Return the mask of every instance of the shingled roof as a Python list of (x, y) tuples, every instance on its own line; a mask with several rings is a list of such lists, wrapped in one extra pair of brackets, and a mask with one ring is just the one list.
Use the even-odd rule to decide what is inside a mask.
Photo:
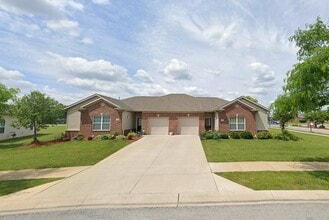
[(214, 111), (221, 106), (225, 105), (228, 101), (218, 98), (214, 97), (194, 97), (189, 95), (183, 94), (168, 94), (170, 95), (158, 96), (138, 96), (120, 100), (122, 102), (131, 108), (135, 111), (150, 112), (210, 112)]

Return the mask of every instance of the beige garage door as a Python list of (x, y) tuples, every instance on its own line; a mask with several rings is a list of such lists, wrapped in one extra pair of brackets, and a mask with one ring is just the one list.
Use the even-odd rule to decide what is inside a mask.
[(151, 135), (168, 135), (169, 129), (169, 118), (167, 117), (157, 117), (155, 118), (148, 118), (148, 123), (149, 131)]
[(180, 117), (178, 120), (178, 130), (179, 134), (184, 135), (198, 135), (199, 133), (199, 118), (197, 117)]

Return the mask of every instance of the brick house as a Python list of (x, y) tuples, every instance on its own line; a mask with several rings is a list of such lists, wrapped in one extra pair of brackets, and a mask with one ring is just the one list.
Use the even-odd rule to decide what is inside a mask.
[(214, 97), (195, 97), (184, 94), (172, 94), (161, 96), (138, 96), (120, 100), (97, 94), (88, 97), (66, 107), (67, 113), (67, 127), (66, 132), (71, 138), (81, 132), (86, 138), (88, 136), (116, 132), (125, 134), (131, 130), (151, 135), (166, 135), (170, 134), (181, 135), (197, 135), (201, 132), (207, 130), (215, 130), (223, 133), (227, 133), (231, 131), (250, 131), (254, 134), (258, 131), (268, 131), (268, 109), (260, 104), (251, 101), (242, 96), (234, 100), (230, 101)]

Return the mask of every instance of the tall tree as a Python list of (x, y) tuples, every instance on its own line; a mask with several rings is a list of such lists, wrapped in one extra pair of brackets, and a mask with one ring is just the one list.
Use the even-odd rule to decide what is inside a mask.
[(297, 53), (298, 63), (293, 66), (293, 69), (288, 72), (287, 84), (284, 88), (287, 93), (294, 99), (299, 109), (305, 112), (319, 110), (321, 107), (329, 104), (329, 26), (326, 24), (318, 17), (314, 24), (306, 25), (306, 30), (297, 29), (294, 35), (290, 37), (290, 41), (294, 41), (299, 49)]
[(9, 108), (10, 106), (8, 102), (14, 99), (19, 90), (17, 89), (9, 88), (2, 84), (0, 84), (0, 116), (1, 118), (4, 114), (8, 114)]
[(63, 117), (64, 113), (63, 105), (53, 99), (38, 91), (33, 91), (28, 95), (26, 95), (16, 101), (15, 106), (15, 116), (17, 117), (17, 121), (14, 122), (14, 126), (19, 127), (31, 128), (34, 132), (33, 143), (39, 142), (37, 138), (37, 132), (42, 128), (46, 128), (50, 124), (55, 124), (57, 119)]
[(291, 97), (286, 94), (282, 95), (279, 95), (275, 101), (271, 106), (270, 108), (273, 113), (273, 119), (279, 121), (281, 130), (284, 131), (286, 123), (297, 116), (297, 109), (294, 107), (296, 106), (291, 98)]

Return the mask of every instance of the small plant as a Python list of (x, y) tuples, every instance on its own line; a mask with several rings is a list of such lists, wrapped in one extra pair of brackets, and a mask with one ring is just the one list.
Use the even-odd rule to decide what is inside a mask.
[(257, 139), (262, 139), (260, 140), (268, 139), (272, 139), (273, 137), (271, 133), (270, 132), (262, 131), (260, 133), (259, 131), (256, 135)]
[(253, 139), (254, 138), (251, 132), (249, 131), (244, 131), (240, 133), (240, 137), (243, 139)]
[(137, 136), (138, 135), (134, 132), (129, 132), (127, 136), (128, 141), (129, 140), (132, 140), (133, 138)]
[(75, 140), (80, 141), (81, 141), (85, 138), (84, 137), (82, 134), (78, 134), (75, 139)]
[(229, 136), (231, 137), (229, 138), (236, 139), (240, 139), (240, 133), (238, 132), (230, 132)]
[(123, 135), (117, 135), (115, 138), (115, 140), (124, 140), (127, 138)]

